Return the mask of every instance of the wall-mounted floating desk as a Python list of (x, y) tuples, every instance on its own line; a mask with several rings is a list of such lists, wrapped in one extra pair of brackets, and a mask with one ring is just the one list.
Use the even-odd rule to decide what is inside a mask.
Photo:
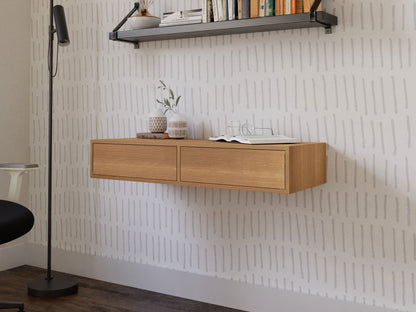
[(91, 141), (91, 177), (96, 178), (194, 186), (278, 193), (292, 193), (326, 183), (326, 143), (310, 143), (267, 145), (247, 145), (235, 143), (216, 142), (205, 140), (170, 140), (134, 139), (105, 139)]

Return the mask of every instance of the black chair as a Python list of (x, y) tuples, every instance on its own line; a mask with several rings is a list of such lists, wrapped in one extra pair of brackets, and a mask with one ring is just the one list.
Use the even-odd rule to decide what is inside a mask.
[[(0, 200), (0, 245), (10, 242), (22, 236), (27, 233), (32, 229), (34, 222), (34, 216), (27, 208), (15, 202), (19, 199), (20, 188), (22, 181), (22, 175), (29, 171), (37, 169), (39, 165), (33, 164), (0, 164), (0, 170), (4, 170), (10, 173), (11, 177), (11, 180), (9, 192), (9, 200)], [(24, 312), (24, 304), (15, 302), (0, 302), (0, 309), (17, 309), (21, 312)]]
[[(0, 200), (0, 245), (9, 242), (22, 236), (27, 233), (32, 229), (34, 222), (34, 217), (32, 213), (25, 207), (17, 203), (9, 201)], [(0, 309), (19, 309), (20, 312), (24, 311), (24, 303), (8, 302), (0, 302)]]

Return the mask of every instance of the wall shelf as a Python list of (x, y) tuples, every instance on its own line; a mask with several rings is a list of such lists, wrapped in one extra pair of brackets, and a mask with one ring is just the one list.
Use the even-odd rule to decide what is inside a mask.
[(134, 181), (215, 188), (280, 193), (292, 193), (326, 183), (326, 143), (277, 144), (271, 145), (249, 145), (232, 143), (216, 142), (205, 140), (186, 140), (120, 139), (91, 140), (91, 164), (90, 173), (92, 178)]
[(332, 26), (336, 26), (338, 22), (337, 17), (326, 12), (319, 11), (308, 13), (304, 13), (288, 15), (264, 17), (229, 21), (184, 25), (144, 29), (124, 31), (117, 31), (125, 22), (126, 18), (109, 35), (110, 40), (132, 43), (138, 48), (140, 42), (201, 37), (259, 32), (281, 30), (307, 28), (320, 27), (325, 29), (326, 33), (331, 33)]

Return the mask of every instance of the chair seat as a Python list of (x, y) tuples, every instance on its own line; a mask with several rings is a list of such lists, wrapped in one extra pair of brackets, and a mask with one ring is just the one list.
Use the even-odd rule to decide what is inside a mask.
[(34, 217), (32, 213), (25, 207), (17, 203), (3, 200), (0, 200), (0, 244), (4, 244), (20, 237), (30, 231), (33, 226), (34, 222)]

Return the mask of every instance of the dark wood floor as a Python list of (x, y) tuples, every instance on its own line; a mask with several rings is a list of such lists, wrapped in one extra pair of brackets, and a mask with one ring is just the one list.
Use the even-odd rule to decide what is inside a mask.
[(27, 295), (27, 283), (34, 279), (45, 275), (44, 270), (29, 266), (23, 266), (10, 270), (0, 272), (0, 301), (23, 301), (25, 305), (25, 312), (80, 312), (84, 311), (95, 312), (178, 312), (238, 312), (238, 310), (212, 305), (157, 293), (108, 283), (81, 277), (77, 277), (79, 281), (79, 290), (78, 294), (65, 297), (49, 299), (31, 297)]

